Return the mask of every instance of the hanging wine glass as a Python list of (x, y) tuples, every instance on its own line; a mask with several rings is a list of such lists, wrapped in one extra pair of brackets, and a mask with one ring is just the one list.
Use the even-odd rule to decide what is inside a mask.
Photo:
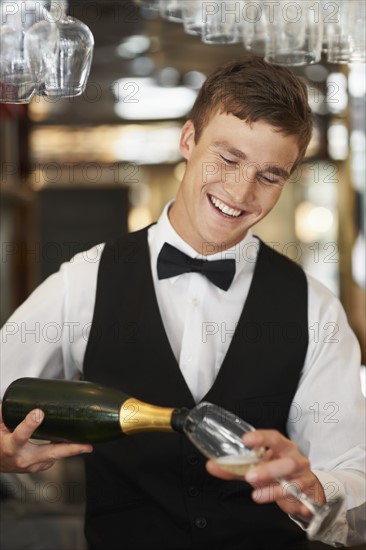
[(36, 78), (32, 73), (28, 58), (25, 53), (24, 34), (24, 27), (22, 16), (21, 1), (11, 2), (13, 9), (8, 11), (9, 2), (2, 2), (0, 6), (1, 14), (0, 41), (0, 101), (14, 103), (29, 103), (36, 91)]
[(366, 5), (364, 0), (348, 0), (347, 2), (339, 0), (335, 4), (337, 8), (336, 14), (332, 17), (325, 17), (325, 36), (323, 44), (323, 49), (327, 54), (327, 61), (330, 63), (339, 63), (366, 62), (366, 35), (365, 31), (366, 17)]
[(60, 3), (53, 2), (50, 7), (50, 12), (56, 22), (59, 36), (59, 44), (58, 53), (56, 60), (39, 90), (40, 94), (50, 97), (71, 97), (81, 95), (85, 89), (91, 66), (94, 43), (94, 39), (90, 30), (85, 24), (73, 17), (66, 15), (65, 10), (65, 4), (62, 0)]
[(201, 40), (207, 44), (230, 44), (242, 41), (242, 11), (244, 4), (243, 0), (236, 1), (218, 0), (215, 2), (210, 2), (204, 3), (202, 15), (203, 21)]
[[(202, 402), (189, 412), (184, 423), (183, 430), (192, 443), (208, 458), (213, 460), (221, 469), (240, 476), (245, 476), (248, 470), (258, 464), (264, 458), (265, 448), (254, 449), (246, 445), (243, 440), (243, 435), (254, 430), (252, 426), (234, 414), (211, 403)], [(343, 498), (339, 497), (322, 506), (316, 503), (305, 494), (299, 491), (291, 484), (282, 478), (277, 478), (278, 483), (282, 486), (286, 494), (290, 494), (298, 500), (309, 509), (312, 515), (307, 531), (309, 537), (313, 538), (322, 530), (332, 523), (338, 513), (343, 502)]]
[(159, 0), (159, 6), (160, 14), (163, 18), (176, 23), (182, 23), (183, 19), (182, 8), (183, 3), (182, 0)]
[(50, 15), (44, 7), (38, 21), (34, 23), (25, 31), (24, 40), (24, 45), (25, 55), (32, 74), (37, 83), (36, 87), (37, 93), (42, 86), (42, 83), (46, 80), (53, 69), (57, 61), (59, 42), (59, 33), (56, 25), (54, 21), (50, 20)]
[(135, 4), (136, 4), (141, 7), (150, 9), (155, 10), (159, 10), (159, 1), (161, 0), (134, 0)]
[(268, 23), (268, 36), (266, 42), (264, 59), (268, 62), (281, 65), (298, 66), (319, 62), (321, 58), (321, 50), (324, 30), (323, 23), (322, 12), (317, 13), (314, 9), (315, 6), (305, 0), (300, 0), (290, 3), (283, 0), (279, 0)]
[(250, 3), (246, 6), (245, 15), (243, 18), (243, 40), (245, 48), (254, 55), (264, 56), (265, 54), (266, 43), (269, 37), (268, 16), (265, 6), (262, 0), (259, 0), (255, 3)]
[(187, 34), (196, 35), (200, 36), (202, 33), (202, 29), (204, 24), (203, 19), (203, 15), (205, 7), (204, 2), (200, 0), (197, 0), (194, 2), (187, 1), (183, 3), (182, 7), (183, 23), (184, 29)]

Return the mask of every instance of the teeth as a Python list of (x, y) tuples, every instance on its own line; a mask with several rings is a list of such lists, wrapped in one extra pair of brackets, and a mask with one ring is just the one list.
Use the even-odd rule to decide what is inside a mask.
[(226, 214), (234, 217), (238, 217), (242, 212), (241, 210), (237, 210), (229, 207), (222, 202), (218, 199), (212, 196), (209, 197), (211, 201), (214, 205), (216, 207), (221, 211)]

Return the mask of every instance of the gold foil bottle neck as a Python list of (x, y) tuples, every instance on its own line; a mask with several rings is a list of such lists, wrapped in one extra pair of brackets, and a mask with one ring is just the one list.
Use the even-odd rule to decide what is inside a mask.
[(171, 420), (174, 409), (151, 405), (134, 398), (129, 398), (122, 404), (119, 414), (119, 421), (123, 433), (127, 435), (140, 432), (155, 431), (163, 431), (168, 432), (173, 431), (171, 424)]

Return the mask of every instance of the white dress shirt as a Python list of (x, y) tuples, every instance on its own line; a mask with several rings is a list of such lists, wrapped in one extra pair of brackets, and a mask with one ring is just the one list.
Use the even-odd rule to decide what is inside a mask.
[[(322, 483), (328, 498), (339, 492), (346, 494), (346, 503), (336, 522), (320, 537), (323, 542), (337, 546), (344, 544), (359, 544), (366, 539), (364, 523), (365, 483), (365, 401), (362, 395), (360, 380), (360, 353), (358, 343), (348, 324), (344, 311), (338, 299), (318, 281), (307, 275), (309, 295), (308, 305), (309, 345), (298, 389), (294, 397), (287, 424), (288, 435), (295, 441), (303, 454), (309, 457), (313, 471)], [(158, 280), (156, 266), (157, 257), (165, 241), (194, 258), (203, 258), (180, 238), (169, 222), (167, 205), (157, 223), (148, 229), (148, 240), (154, 285), (163, 322), (171, 347), (196, 403), (206, 394), (216, 377), (228, 348), (250, 287), (259, 245), (258, 240), (249, 233), (243, 241), (231, 249), (207, 257), (208, 261), (233, 257), (236, 261), (236, 274), (228, 292), (218, 288), (198, 273), (189, 273), (165, 280)], [(35, 290), (24, 304), (19, 307), (2, 329), (0, 390), (2, 395), (12, 381), (23, 376), (72, 379), (80, 377), (94, 309), (98, 268), (103, 244), (75, 256)]]

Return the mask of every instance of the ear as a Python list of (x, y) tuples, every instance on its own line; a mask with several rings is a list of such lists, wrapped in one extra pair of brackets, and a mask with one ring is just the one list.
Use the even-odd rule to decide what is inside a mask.
[(188, 120), (184, 125), (182, 129), (179, 147), (181, 153), (183, 157), (188, 161), (190, 157), (195, 145), (195, 129), (192, 121)]

